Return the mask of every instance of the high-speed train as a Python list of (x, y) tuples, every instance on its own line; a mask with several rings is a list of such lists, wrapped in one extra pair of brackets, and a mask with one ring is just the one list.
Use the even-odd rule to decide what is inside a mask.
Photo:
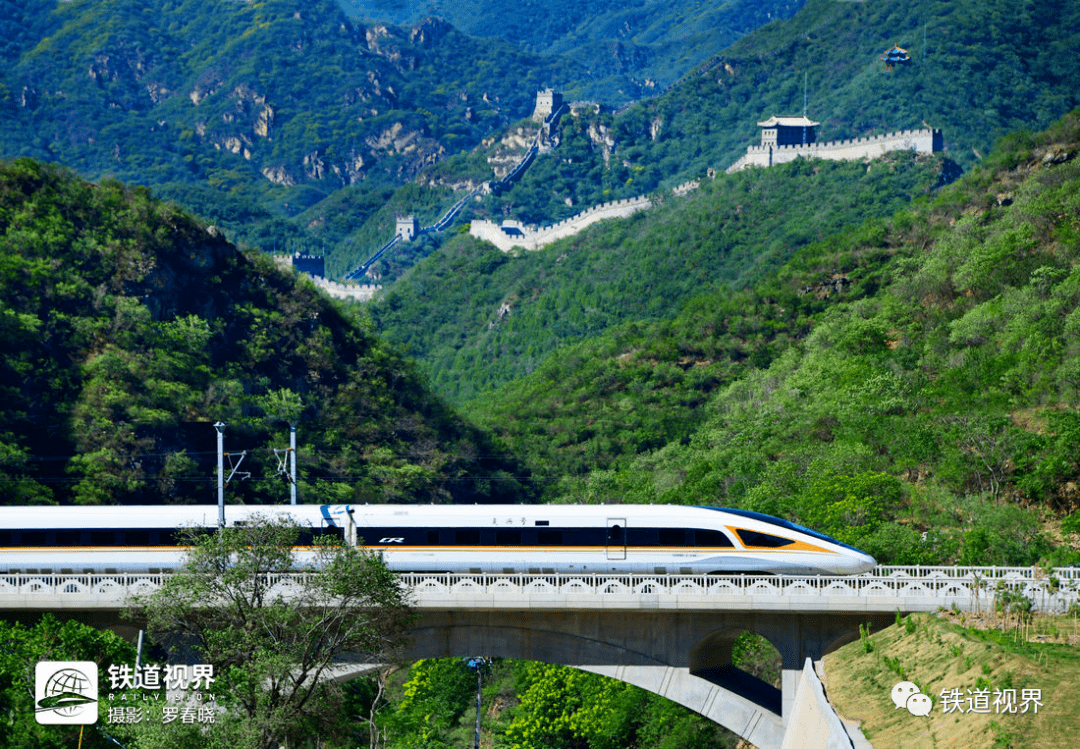
[[(304, 528), (297, 551), (302, 556), (314, 535), (331, 534), (380, 553), (391, 569), (404, 572), (525, 573), (763, 574), (857, 574), (872, 570), (877, 564), (871, 556), (829, 537), (793, 523), (749, 511), (704, 507), (644, 505), (341, 505), (233, 506), (226, 506), (226, 525), (241, 525), (255, 516), (289, 516)], [(184, 561), (186, 529), (217, 529), (217, 505), (176, 506), (70, 506), (0, 507), (0, 573), (63, 574), (166, 571), (179, 568)]]

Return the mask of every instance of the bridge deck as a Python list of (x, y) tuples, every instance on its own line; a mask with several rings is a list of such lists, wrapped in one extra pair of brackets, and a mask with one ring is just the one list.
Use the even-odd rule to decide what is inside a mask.
[[(929, 611), (956, 605), (966, 610), (992, 607), (998, 585), (1022, 593), (1032, 600), (1034, 609), (1047, 612), (1062, 612), (1080, 601), (1080, 568), (1056, 569), (1051, 577), (1033, 568), (879, 568), (875, 574), (848, 577), (749, 575), (727, 576), (636, 575), (435, 574), (407, 573), (398, 577), (412, 592), (415, 606), (425, 609), (451, 609), (698, 610), (822, 612), (866, 612), (879, 613)], [(134, 596), (150, 593), (160, 587), (164, 574), (97, 574), (65, 575), (24, 573), (0, 575), (0, 610), (112, 609), (124, 606)], [(302, 574), (277, 576), (282, 592)]]

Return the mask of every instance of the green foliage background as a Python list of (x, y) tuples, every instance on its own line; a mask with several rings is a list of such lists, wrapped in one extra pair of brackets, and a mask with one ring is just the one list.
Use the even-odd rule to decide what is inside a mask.
[[(819, 237), (874, 216), (889, 215), (918, 195), (926, 195), (941, 177), (942, 163), (899, 153), (874, 163), (802, 162), (768, 170), (758, 169), (708, 180), (686, 198), (657, 197), (662, 204), (623, 221), (604, 222), (541, 250), (511, 257), (470, 236), (453, 237), (436, 253), (397, 282), (371, 306), (372, 319), (385, 336), (415, 358), (439, 392), (458, 402), (532, 371), (557, 348), (594, 336), (622, 323), (670, 318), (693, 297), (708, 289), (738, 288), (770, 275), (797, 251)], [(504, 303), (509, 306), (509, 314), (498, 314)]]
[(701, 294), (670, 321), (628, 323), (558, 352), (529, 376), (472, 401), (466, 409), (529, 462), (548, 502), (651, 502), (736, 506), (788, 517), (862, 547), (887, 563), (1074, 564), (1080, 557), (1059, 534), (1043, 524), (1078, 508), (1077, 328), (1077, 173), (1078, 115), (1074, 111), (1045, 133), (1008, 138), (983, 168), (895, 215), (805, 246), (779, 271), (744, 289)]
[[(333, 304), (309, 283), (256, 253), (245, 254), (171, 205), (155, 201), (144, 188), (128, 188), (112, 180), (95, 187), (61, 169), (22, 159), (0, 165), (0, 348), (4, 352), (0, 370), (0, 474), (5, 502), (144, 503), (214, 501), (215, 421), (227, 422), (226, 449), (251, 452), (243, 468), (252, 478), (229, 486), (233, 501), (274, 503), (290, 494), (271, 451), (288, 445), (286, 418), (297, 419), (303, 479), (300, 492), (325, 503), (344, 501), (520, 501), (530, 496), (513, 461), (494, 453), (487, 439), (430, 394), (409, 364), (373, 335), (369, 325), (347, 308)], [(293, 403), (290, 414), (281, 411), (281, 403)]]
[[(481, 733), (484, 741), (508, 749), (699, 749), (735, 746), (737, 738), (728, 731), (678, 705), (632, 685), (568, 667), (550, 664), (496, 660), (483, 679)], [(395, 697), (392, 707), (380, 718), (389, 747), (419, 747), (437, 749), (472, 745), (475, 727), (476, 678), (461, 659), (422, 660), (412, 665), (391, 687)]]
[(676, 3), (616, 2), (609, 0), (561, 0), (522, 5), (501, 0), (458, 0), (450, 4), (430, 1), (402, 3), (395, 0), (337, 0), (347, 13), (362, 18), (377, 18), (398, 23), (414, 22), (425, 16), (440, 15), (462, 31), (477, 37), (497, 36), (530, 51), (571, 59), (588, 72), (583, 93), (589, 98), (617, 104), (652, 94), (670, 85), (689, 68), (720, 51), (741, 36), (770, 21), (793, 15), (806, 0), (730, 0), (723, 2), (700, 0)]

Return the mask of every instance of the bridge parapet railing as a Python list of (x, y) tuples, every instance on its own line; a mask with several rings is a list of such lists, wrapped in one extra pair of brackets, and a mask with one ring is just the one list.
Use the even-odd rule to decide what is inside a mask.
[(1046, 569), (1036, 566), (1018, 567), (968, 566), (889, 566), (881, 565), (876, 568), (872, 575), (884, 577), (913, 577), (917, 578), (934, 577), (993, 580), (1024, 579), (1036, 580), (1054, 578), (1062, 581), (1080, 580), (1080, 567), (1071, 567)]
[[(876, 601), (880, 606), (889, 599), (940, 603), (992, 607), (999, 584), (1030, 599), (1037, 610), (1055, 612), (1080, 603), (1080, 571), (1075, 568), (1056, 569), (1049, 576), (1036, 568), (898, 568), (879, 568), (878, 573), (852, 576), (718, 575), (519, 573), (487, 574), (401, 573), (398, 581), (420, 601), (466, 599), (480, 595), (496, 599), (503, 597), (653, 597), (674, 600), (713, 598), (724, 601), (782, 599), (807, 601), (814, 599), (849, 597)], [(152, 573), (60, 575), (23, 573), (0, 575), (0, 605), (47, 607), (51, 601), (60, 605), (82, 601), (98, 605), (118, 604), (160, 588), (168, 574)], [(265, 581), (271, 591), (285, 595), (306, 577), (301, 573), (272, 575)]]

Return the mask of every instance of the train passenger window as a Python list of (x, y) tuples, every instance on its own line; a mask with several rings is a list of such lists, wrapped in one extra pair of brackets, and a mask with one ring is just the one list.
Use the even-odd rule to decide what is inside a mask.
[(477, 529), (470, 529), (466, 530), (457, 530), (455, 533), (455, 541), (456, 545), (471, 546), (476, 546), (480, 545), (480, 531)]
[(344, 528), (335, 526), (323, 526), (320, 531), (320, 535), (335, 537), (340, 539), (344, 539)]
[(697, 529), (694, 531), (695, 537), (694, 545), (698, 547), (733, 547), (733, 544), (726, 534), (720, 531), (705, 529)]
[(520, 546), (522, 543), (522, 534), (520, 530), (500, 530), (496, 532), (496, 545), (501, 546)]
[(117, 538), (117, 533), (113, 530), (97, 530), (90, 531), (89, 538), (90, 545), (95, 546), (114, 546), (119, 545)]
[(127, 530), (124, 535), (125, 544), (129, 546), (150, 546), (150, 530)]
[(68, 530), (64, 531), (56, 531), (56, 546), (67, 547), (79, 546), (81, 543), (81, 532), (76, 530)]
[(0, 547), (8, 547), (13, 546), (14, 539), (14, 535), (12, 531), (0, 531)]
[(534, 522), (535, 526), (549, 526), (549, 523), (550, 524), (548, 520), (538, 520)]
[(737, 532), (744, 546), (749, 546), (771, 548), (777, 548), (786, 546), (795, 543), (793, 540), (761, 532), (743, 529), (736, 529)]
[(564, 542), (570, 546), (586, 546), (599, 547), (607, 545), (607, 527), (601, 527), (599, 528), (573, 528), (564, 530)]
[(216, 529), (195, 529), (179, 528), (163, 533), (162, 544), (168, 546), (185, 546), (189, 545), (195, 534), (210, 533), (216, 532)]
[(427, 545), (439, 545), (439, 530), (427, 530)]
[(540, 530), (538, 533), (538, 544), (542, 546), (561, 546), (563, 543), (563, 533), (559, 530)]
[(46, 534), (44, 531), (22, 531), (21, 536), (21, 541), (20, 545), (26, 547), (42, 547), (47, 545)]
[(659, 528), (659, 540), (660, 546), (682, 546), (686, 545), (686, 535), (684, 529)]

